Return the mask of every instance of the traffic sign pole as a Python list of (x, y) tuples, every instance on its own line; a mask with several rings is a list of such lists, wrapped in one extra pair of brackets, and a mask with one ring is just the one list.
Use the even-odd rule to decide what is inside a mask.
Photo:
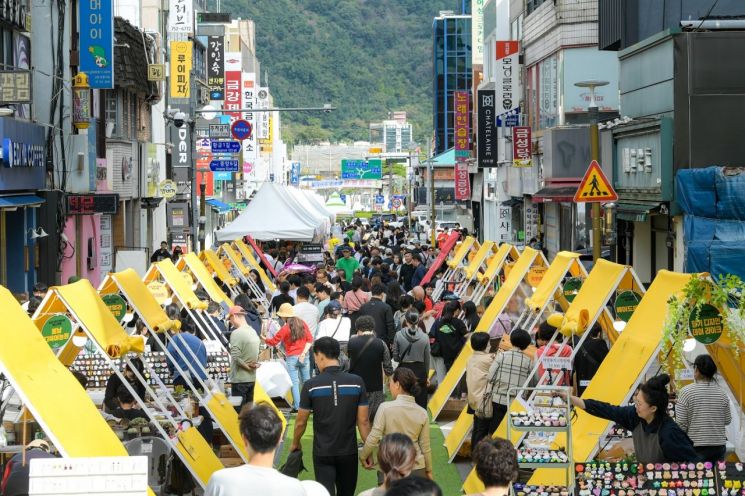
[[(593, 248), (592, 246), (593, 256), (593, 260), (595, 263), (601, 258), (602, 248), (602, 234), (601, 211), (599, 202), (593, 202), (592, 206)], [(590, 132), (591, 160), (595, 161), (599, 161), (599, 131), (598, 126), (599, 110), (597, 106), (592, 106), (588, 108), (590, 120)]]

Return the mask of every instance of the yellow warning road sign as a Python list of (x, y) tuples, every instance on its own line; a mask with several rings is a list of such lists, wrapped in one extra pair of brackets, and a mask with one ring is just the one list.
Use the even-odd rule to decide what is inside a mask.
[(598, 162), (593, 160), (584, 176), (574, 197), (574, 202), (604, 202), (617, 201), (618, 197), (617, 194), (602, 171)]

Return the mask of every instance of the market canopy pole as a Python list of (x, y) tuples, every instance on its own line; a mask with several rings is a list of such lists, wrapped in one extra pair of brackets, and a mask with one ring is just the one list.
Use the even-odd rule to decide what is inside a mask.
[(478, 250), (470, 262), (463, 271), (464, 276), (462, 280), (456, 284), (453, 293), (463, 299), (470, 284), (474, 281), (481, 270), (485, 268), (492, 256), (497, 255), (498, 257), (503, 253), (510, 250), (513, 246), (504, 243), (498, 248), (496, 243), (492, 241), (485, 241)]
[[(223, 243), (218, 249), (217, 256), (220, 257), (220, 261), (230, 265), (231, 269), (230, 272), (247, 286), (255, 298), (264, 309), (268, 316), (270, 312), (270, 304), (265, 291), (262, 291), (258, 284), (250, 277), (250, 270), (244, 263), (241, 256), (235, 251), (231, 245), (227, 243)], [(265, 273), (262, 278), (263, 269), (259, 265), (252, 267), (259, 275), (261, 282), (266, 277)]]
[[(9, 291), (0, 286), (0, 312), (3, 316), (4, 325), (0, 328), (3, 344), (0, 348), (0, 371), (9, 381), (23, 403), (61, 454), (65, 457), (95, 457), (128, 456), (127, 451), (100, 413), (76, 378), (58, 359), (39, 331)], [(156, 496), (149, 488), (148, 495)]]
[(428, 284), (445, 261), (448, 255), (456, 245), (460, 236), (459, 232), (451, 232), (441, 248), (440, 252), (422, 280), (420, 284), (424, 285)]
[(198, 282), (207, 293), (211, 300), (229, 307), (233, 306), (233, 302), (216, 283), (208, 270), (196, 254), (192, 252), (190, 252), (180, 257), (175, 267), (181, 272), (188, 271)]
[(239, 278), (232, 275), (226, 266), (213, 250), (209, 249), (205, 249), (199, 255), (199, 260), (203, 263), (206, 268), (229, 288), (231, 298), (235, 298), (241, 291), (239, 284)]

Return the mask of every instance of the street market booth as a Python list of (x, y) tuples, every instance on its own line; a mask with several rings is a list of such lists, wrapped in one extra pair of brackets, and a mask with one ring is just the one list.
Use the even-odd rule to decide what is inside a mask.
[[(176, 400), (159, 378), (159, 372), (151, 368), (148, 377), (132, 362), (133, 358), (141, 356), (145, 350), (145, 337), (128, 335), (88, 280), (84, 279), (75, 283), (51, 288), (34, 316), (38, 327), (48, 316), (65, 314), (77, 330), (73, 334), (86, 338), (93, 346), (94, 354), (102, 358), (105, 364), (120, 380), (147, 416), (148, 428), (153, 427), (159, 435), (159, 439), (163, 440), (189, 471), (197, 483), (204, 488), (213, 472), (222, 468), (222, 464), (194, 425), (201, 419), (190, 409)], [(67, 362), (80, 351), (82, 341), (71, 339), (59, 353)], [(140, 394), (125, 376), (117, 361), (134, 373), (137, 383), (144, 388), (145, 394)], [(56, 389), (56, 384), (52, 382), (46, 385), (48, 392)], [(61, 400), (62, 405), (70, 401), (66, 398)]]
[(281, 240), (322, 243), (329, 234), (333, 215), (304, 194), (301, 190), (272, 183), (264, 183), (244, 210), (235, 220), (216, 233), (219, 242), (227, 242), (242, 238), (250, 234), (254, 239), (263, 241), (280, 239)]

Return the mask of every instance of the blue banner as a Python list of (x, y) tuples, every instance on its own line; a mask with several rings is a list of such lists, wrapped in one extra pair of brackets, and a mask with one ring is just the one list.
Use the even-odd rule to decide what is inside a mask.
[(212, 140), (210, 144), (211, 144), (211, 152), (214, 154), (239, 153), (241, 148), (241, 144), (236, 141), (220, 141)]
[(112, 5), (114, 0), (83, 0), (79, 6), (80, 46), (80, 71), (85, 73), (88, 77), (91, 88), (106, 89), (114, 88), (114, 73), (113, 30), (114, 20)]
[(218, 172), (213, 172), (213, 179), (216, 181), (231, 181), (232, 179), (233, 173), (231, 172), (224, 172), (220, 171)]
[(239, 160), (211, 160), (210, 165), (210, 171), (228, 172), (235, 172), (239, 171)]

